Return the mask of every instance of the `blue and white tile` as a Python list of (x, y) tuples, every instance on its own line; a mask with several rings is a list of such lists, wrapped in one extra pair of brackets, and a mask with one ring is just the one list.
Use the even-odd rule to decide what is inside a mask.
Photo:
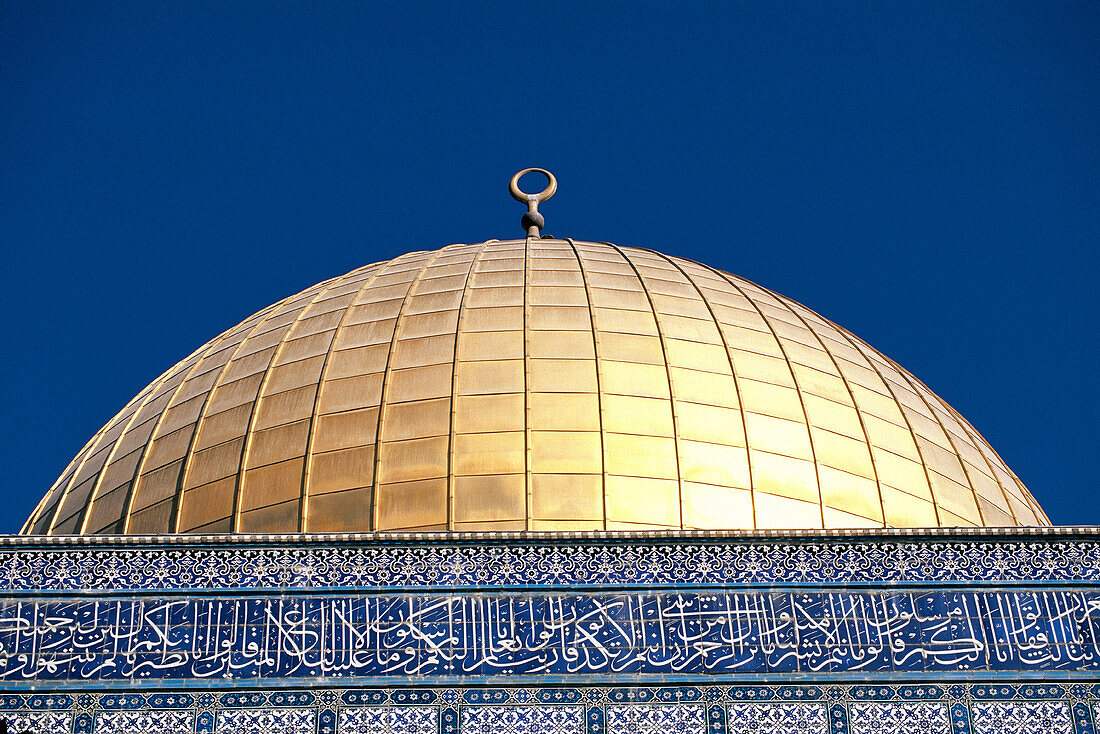
[(706, 724), (705, 707), (701, 704), (632, 704), (607, 706), (606, 722), (608, 734), (706, 734)]
[(46, 712), (27, 711), (11, 714), (0, 714), (0, 718), (7, 722), (8, 732), (33, 732), (33, 734), (68, 734), (72, 731), (73, 714), (65, 712)]
[(585, 725), (584, 706), (464, 706), (461, 712), (461, 734), (582, 734)]
[(291, 734), (313, 734), (315, 727), (315, 714), (313, 710), (300, 709), (246, 708), (219, 711), (217, 718), (216, 734)]
[(543, 543), (518, 545), (507, 542), (491, 546), (458, 542), (430, 551), (399, 545), (350, 548), (323, 545), (262, 548), (239, 547), (240, 539), (228, 538), (217, 543), (172, 540), (170, 544), (136, 548), (110, 542), (95, 548), (73, 547), (87, 538), (52, 538), (49, 544), (0, 544), (0, 587), (14, 592), (45, 588), (62, 590), (191, 589), (323, 588), (328, 587), (478, 585), (491, 578), (495, 584), (535, 584), (568, 588), (580, 583), (612, 583), (623, 581), (658, 583), (835, 582), (999, 580), (1003, 579), (1100, 581), (1100, 544), (1093, 538), (1069, 539), (1052, 535), (1012, 541), (967, 539), (963, 550), (954, 544), (913, 539), (891, 539), (854, 543), (833, 538), (822, 542), (791, 543), (781, 538), (741, 544), (617, 540), (590, 544)]
[(346, 708), (339, 711), (337, 734), (436, 734), (438, 727), (438, 709), (434, 706), (404, 706), (400, 707), (376, 707)]
[(94, 734), (193, 734), (195, 715), (189, 711), (123, 711), (105, 711), (98, 713), (95, 723)]
[(951, 730), (950, 716), (947, 704), (938, 702), (889, 702), (881, 703), (855, 702), (850, 705), (849, 710), (851, 734), (896, 734), (902, 730), (907, 734), (950, 734)]
[(1059, 734), (1074, 734), (1073, 719), (1069, 703), (1064, 701), (976, 701), (971, 704), (971, 717), (974, 734)]
[(735, 703), (728, 706), (728, 731), (750, 734), (828, 734), (828, 709), (825, 703), (772, 703)]

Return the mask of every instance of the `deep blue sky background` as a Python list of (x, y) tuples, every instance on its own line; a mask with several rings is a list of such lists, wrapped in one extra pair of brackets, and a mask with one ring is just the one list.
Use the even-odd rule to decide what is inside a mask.
[(707, 262), (774, 288), (847, 327), (910, 369), (971, 420), (1029, 486), (1057, 524), (1100, 523), (1097, 281), (1100, 211), (1100, 5), (1094, 2), (649, 4), (641, 3), (448, 3), (32, 2), (0, 2), (0, 227), (4, 413), (0, 457), (5, 503), (0, 532), (13, 532), (82, 444), (142, 387), (209, 338), (279, 298), (370, 261), (456, 242), (520, 235), (521, 207), (506, 193), (507, 178), (520, 167), (543, 166), (558, 174), (560, 193), (544, 207), (549, 234), (645, 246)]

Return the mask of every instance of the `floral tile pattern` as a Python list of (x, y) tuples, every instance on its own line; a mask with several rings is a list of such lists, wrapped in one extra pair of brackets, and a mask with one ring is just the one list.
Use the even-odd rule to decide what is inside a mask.
[(403, 707), (370, 707), (342, 709), (339, 714), (337, 734), (435, 734), (438, 730), (438, 713), (436, 707), (420, 706), (407, 706)]
[(216, 734), (293, 734), (312, 734), (315, 730), (315, 714), (313, 710), (295, 709), (247, 709), (225, 710), (218, 712)]
[(1039, 702), (994, 701), (990, 702), (975, 702), (972, 707), (973, 734), (1057, 734), (1074, 734), (1074, 726), (1069, 704), (1064, 701), (1047, 701)]
[[(32, 732), (32, 734), (69, 734), (72, 730), (73, 715), (69, 713), (45, 712), (27, 712), (6, 717), (9, 732)], [(5, 718), (1, 713), (0, 718)]]
[(606, 711), (607, 730), (609, 734), (706, 734), (706, 722), (705, 709), (702, 704), (636, 704), (630, 705), (609, 706)]
[(584, 730), (584, 708), (579, 706), (471, 706), (463, 708), (461, 720), (461, 734), (581, 734)]
[(1092, 682), (966, 684), (946, 681), (915, 684), (638, 686), (614, 687), (379, 688), (223, 691), (136, 693), (66, 693), (0, 694), (0, 716), (14, 732), (30, 730), (34, 734), (1040, 734), (1095, 734), (1100, 711), (1100, 684)]
[(742, 732), (754, 734), (786, 734), (791, 731), (801, 734), (828, 734), (828, 711), (825, 703), (756, 703), (746, 704), (740, 703), (731, 705), (728, 712), (730, 732)]
[(950, 714), (946, 703), (930, 702), (891, 702), (889, 703), (853, 703), (849, 709), (851, 734), (898, 734), (903, 731), (907, 734), (951, 734)]
[(733, 542), (720, 538), (617, 539), (582, 542), (559, 541), (515, 542), (507, 538), (479, 542), (362, 542), (352, 545), (319, 542), (258, 546), (246, 540), (229, 538), (218, 542), (178, 542), (133, 546), (107, 539), (55, 537), (44, 543), (32, 538), (0, 538), (0, 591), (28, 591), (43, 588), (74, 591), (144, 589), (186, 590), (469, 587), (537, 586), (559, 588), (669, 584), (781, 584), (1015, 581), (1100, 581), (1100, 539), (1095, 528), (1078, 530), (1076, 539), (1060, 532), (1007, 534), (1005, 538), (909, 537), (885, 532), (871, 539), (837, 537), (799, 539), (794, 532), (773, 539)]
[(158, 711), (154, 710), (128, 711), (106, 711), (99, 714), (96, 718), (94, 734), (191, 734), (194, 726), (194, 714), (183, 711)]

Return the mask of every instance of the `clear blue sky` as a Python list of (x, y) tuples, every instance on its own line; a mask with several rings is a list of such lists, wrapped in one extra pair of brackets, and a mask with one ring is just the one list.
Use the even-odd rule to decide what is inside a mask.
[(1056, 523), (1100, 523), (1097, 282), (1100, 232), (1100, 3), (585, 3), (63, 2), (9, 0), (0, 4), (0, 224), (4, 413), (0, 458), (6, 509), (0, 532), (13, 532), (84, 441), (148, 382), (209, 338), (278, 298), (371, 261), (457, 242), (520, 235), (521, 207), (506, 195), (507, 178), (520, 167), (543, 166), (558, 174), (560, 193), (544, 207), (549, 234), (643, 246), (707, 262), (780, 291), (854, 331), (916, 374), (972, 421), (1028, 485)]

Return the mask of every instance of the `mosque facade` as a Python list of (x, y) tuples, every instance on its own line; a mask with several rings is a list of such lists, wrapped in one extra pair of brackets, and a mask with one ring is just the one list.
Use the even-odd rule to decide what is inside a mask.
[(144, 389), (81, 450), (15, 536), (0, 537), (0, 714), (14, 730), (76, 734), (283, 732), (306, 734), (711, 734), (798, 732), (824, 734), (1048, 732), (1092, 734), (1100, 717), (1100, 546), (1097, 528), (1052, 527), (1032, 494), (969, 423), (911, 374), (852, 334), (791, 299), (706, 265), (648, 250), (543, 236), (539, 205), (557, 185), (526, 195), (515, 177), (511, 194), (526, 205), (526, 237), (413, 252), (319, 284), (263, 310), (199, 348)]

